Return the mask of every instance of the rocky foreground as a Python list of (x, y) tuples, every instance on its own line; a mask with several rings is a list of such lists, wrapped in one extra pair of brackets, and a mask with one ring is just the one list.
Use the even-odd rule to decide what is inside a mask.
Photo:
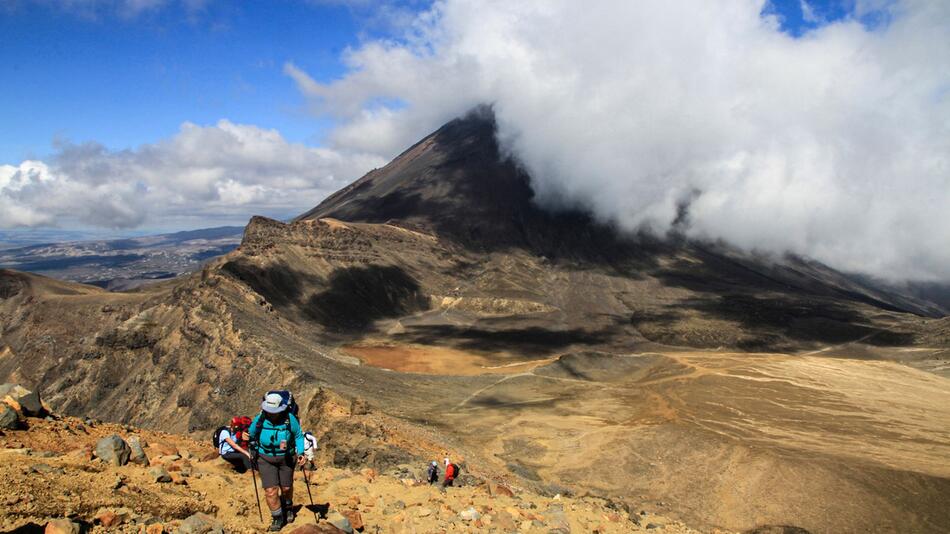
[[(183, 436), (86, 419), (51, 415), (35, 394), (17, 386), (5, 387), (0, 405), (0, 504), (0, 531), (63, 533), (117, 532), (202, 534), (212, 532), (260, 532), (268, 526), (258, 516), (251, 474), (238, 474), (216, 454), (210, 443)], [(606, 500), (586, 497), (540, 496), (497, 483), (469, 481), (443, 492), (420, 481), (425, 466), (401, 465), (380, 473), (373, 469), (349, 470), (320, 465), (309, 475), (313, 507), (301, 472), (296, 476), (296, 503), (302, 505), (297, 520), (282, 531), (297, 534), (353, 532), (385, 533), (479, 532), (570, 533), (586, 532), (611, 533), (642, 532), (688, 533), (697, 531), (660, 516), (618, 506)]]

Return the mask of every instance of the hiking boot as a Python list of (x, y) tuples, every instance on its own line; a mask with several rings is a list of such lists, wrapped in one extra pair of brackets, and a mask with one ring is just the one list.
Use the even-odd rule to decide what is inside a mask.
[(282, 514), (278, 516), (274, 516), (271, 524), (268, 530), (274, 532), (279, 531), (287, 524)]
[(292, 507), (289, 507), (285, 509), (285, 513), (286, 523), (293, 523), (295, 519), (295, 515), (294, 511)]

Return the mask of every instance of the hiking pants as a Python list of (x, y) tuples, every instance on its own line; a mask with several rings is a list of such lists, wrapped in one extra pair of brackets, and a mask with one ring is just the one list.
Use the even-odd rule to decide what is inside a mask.
[(454, 479), (451, 479), (447, 478), (443, 481), (442, 486), (442, 487), (446, 487), (453, 486)]
[(233, 451), (220, 456), (230, 463), (238, 473), (244, 473), (251, 468), (251, 463), (249, 458), (243, 454), (235, 451)]
[(293, 475), (296, 461), (296, 457), (291, 455), (269, 456), (261, 454), (258, 458), (258, 469), (261, 475), (262, 487), (266, 489), (274, 487), (291, 488), (293, 485)]

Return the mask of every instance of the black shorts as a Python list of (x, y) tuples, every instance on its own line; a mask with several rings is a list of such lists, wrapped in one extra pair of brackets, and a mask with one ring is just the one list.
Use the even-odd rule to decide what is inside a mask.
[(260, 473), (263, 488), (281, 487), (288, 488), (293, 486), (293, 476), (296, 459), (296, 457), (288, 455), (274, 456), (260, 455), (258, 458), (258, 469)]

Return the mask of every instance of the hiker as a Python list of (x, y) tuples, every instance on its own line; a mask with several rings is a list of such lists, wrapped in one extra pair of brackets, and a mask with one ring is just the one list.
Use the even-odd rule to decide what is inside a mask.
[(444, 479), (441, 487), (446, 487), (453, 486), (454, 481), (457, 476), (459, 471), (457, 466), (455, 464), (451, 463), (449, 458), (444, 458), (445, 470)]
[(251, 468), (251, 454), (248, 450), (248, 437), (247, 430), (251, 422), (249, 417), (232, 417), (229, 427), (221, 427), (216, 433), (215, 439), (218, 445), (219, 456), (231, 464), (238, 473), (244, 473)]
[(292, 397), (289, 392), (270, 391), (266, 394), (261, 404), (261, 413), (256, 416), (250, 426), (251, 441), (256, 444), (252, 449), (265, 493), (265, 499), (271, 512), (272, 522), (269, 531), (278, 531), (289, 522), (293, 522), (295, 518), (293, 507), (293, 473), (296, 465), (302, 465), (306, 460), (304, 453), (304, 436), (296, 416)]
[(314, 470), (314, 463), (315, 451), (319, 446), (316, 437), (310, 432), (304, 432), (304, 453), (306, 460), (305, 469)]
[(430, 485), (435, 484), (438, 480), (439, 474), (438, 461), (432, 461), (428, 467), (427, 472), (427, 480)]

